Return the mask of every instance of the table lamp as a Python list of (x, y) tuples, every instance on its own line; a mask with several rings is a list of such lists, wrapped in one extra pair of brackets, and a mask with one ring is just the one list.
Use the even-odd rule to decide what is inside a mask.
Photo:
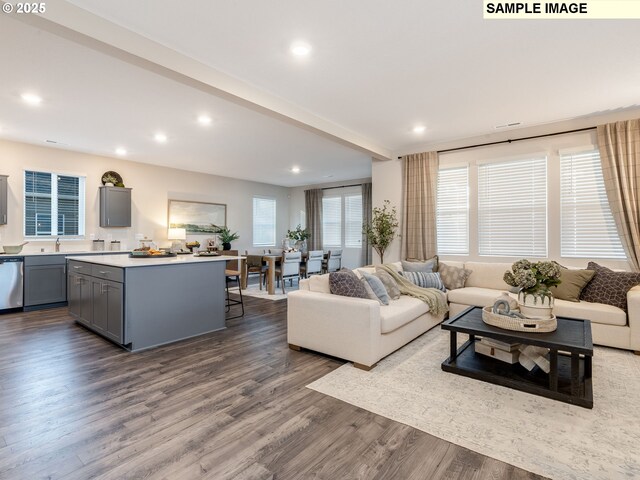
[(168, 228), (168, 239), (173, 241), (171, 248), (172, 251), (178, 251), (183, 249), (183, 243), (186, 238), (186, 228)]

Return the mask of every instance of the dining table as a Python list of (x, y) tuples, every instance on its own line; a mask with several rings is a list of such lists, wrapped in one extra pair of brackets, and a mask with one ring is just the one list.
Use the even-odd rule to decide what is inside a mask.
[[(275, 273), (277, 263), (282, 261), (283, 254), (270, 254), (266, 253), (262, 255), (262, 261), (267, 265), (266, 278), (266, 284), (268, 295), (275, 295), (276, 282)], [(248, 280), (248, 268), (246, 260), (247, 256), (243, 256), (241, 280), (241, 287), (243, 290), (247, 288)], [(308, 256), (308, 253), (302, 253), (301, 264), (305, 264)], [(326, 253), (324, 257), (326, 260)]]

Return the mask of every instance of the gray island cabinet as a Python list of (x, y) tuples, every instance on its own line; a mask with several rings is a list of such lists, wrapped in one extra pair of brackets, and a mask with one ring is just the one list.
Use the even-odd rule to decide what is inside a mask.
[(225, 266), (227, 260), (237, 260), (237, 257), (205, 257), (183, 256), (164, 258), (132, 258), (122, 255), (97, 255), (95, 256), (69, 257), (68, 272), (68, 294), (69, 312), (80, 324), (131, 351), (137, 351), (169, 343), (225, 328)]

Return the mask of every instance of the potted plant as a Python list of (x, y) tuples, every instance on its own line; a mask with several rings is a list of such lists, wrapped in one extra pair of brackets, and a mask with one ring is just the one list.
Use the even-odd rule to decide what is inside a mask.
[(231, 250), (231, 242), (235, 240), (239, 239), (239, 235), (237, 232), (231, 233), (230, 228), (226, 227), (218, 227), (215, 232), (223, 246), (223, 250)]
[(306, 252), (306, 241), (310, 236), (310, 235), (307, 229), (303, 229), (299, 223), (294, 230), (287, 230), (287, 238), (296, 242), (296, 248), (302, 252)]
[(518, 303), (521, 313), (529, 318), (537, 318), (542, 319), (551, 318), (554, 301), (553, 296), (549, 288), (560, 284), (560, 266), (555, 262), (549, 261), (531, 262), (524, 259), (516, 262), (512, 265), (512, 270), (504, 273), (503, 280), (509, 285), (518, 288)]
[(380, 262), (384, 264), (384, 253), (397, 235), (396, 232), (399, 225), (397, 218), (396, 206), (391, 207), (389, 200), (384, 200), (383, 207), (374, 207), (372, 211), (372, 219), (370, 223), (363, 225), (363, 232), (371, 245), (380, 256)]

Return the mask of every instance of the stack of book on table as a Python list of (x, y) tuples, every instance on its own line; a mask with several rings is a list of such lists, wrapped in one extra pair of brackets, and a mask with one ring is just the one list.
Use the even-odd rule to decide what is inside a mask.
[(520, 352), (518, 349), (521, 343), (508, 343), (490, 338), (484, 337), (475, 341), (475, 351), (480, 354), (488, 356), (510, 364), (514, 364), (518, 362)]

